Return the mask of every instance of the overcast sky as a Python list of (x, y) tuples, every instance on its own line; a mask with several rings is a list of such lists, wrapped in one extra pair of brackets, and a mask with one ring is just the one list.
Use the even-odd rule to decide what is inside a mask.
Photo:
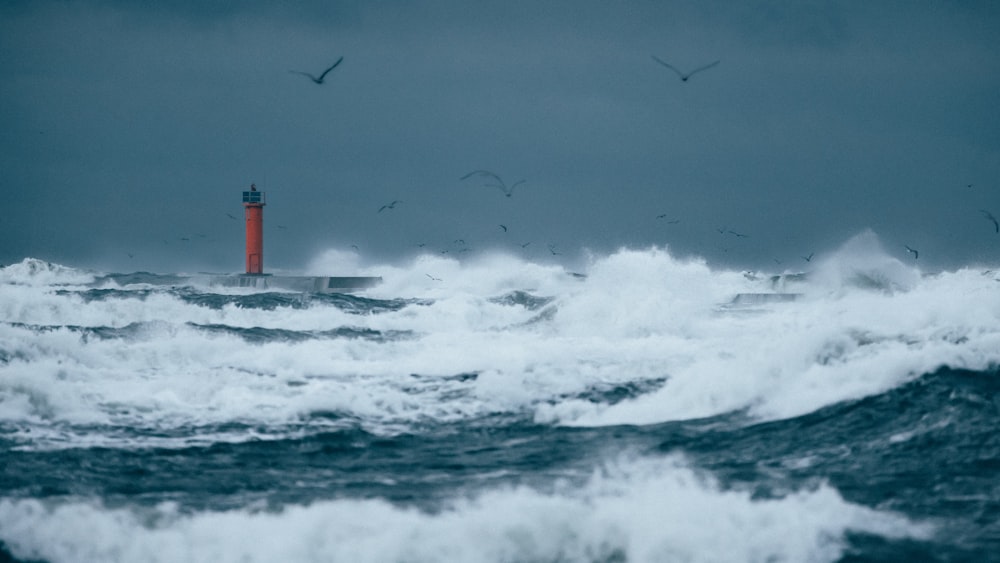
[[(911, 261), (904, 244), (921, 251), (918, 264), (928, 271), (971, 263), (1000, 263), (1000, 236), (981, 209), (1000, 217), (1000, 2), (713, 2), (515, 1), (493, 2), (108, 2), (0, 2), (0, 264), (35, 257), (76, 266), (131, 271), (240, 271), (244, 268), (241, 194), (252, 182), (265, 192), (265, 268), (301, 269), (324, 248), (358, 249), (367, 261), (399, 260), (418, 252), (448, 252), (465, 257), (497, 247), (534, 260), (574, 260), (584, 252), (668, 245), (674, 254), (703, 256), (712, 264), (782, 270), (804, 268), (803, 255), (827, 252), (866, 228), (876, 232), (889, 253)], [(509, 199), (485, 177), (459, 178), (476, 169), (492, 170), (509, 186), (522, 179)], [(344, 60), (320, 86), (290, 70), (320, 73), (340, 57)], [(683, 82), (652, 55), (686, 71), (721, 61)]]

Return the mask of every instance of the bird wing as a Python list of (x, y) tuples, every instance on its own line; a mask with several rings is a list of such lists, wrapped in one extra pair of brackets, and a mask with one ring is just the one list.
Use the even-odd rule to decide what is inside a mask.
[(994, 224), (996, 232), (1000, 233), (1000, 223), (989, 211), (985, 210), (980, 210), (985, 216), (989, 220)]
[(654, 55), (650, 55), (655, 61), (668, 68), (677, 74), (680, 78), (684, 79), (685, 75), (680, 71), (668, 63), (660, 59)]
[(464, 180), (476, 175), (490, 177), (495, 179), (503, 185), (503, 180), (496, 174), (492, 172), (485, 170), (475, 170), (461, 177), (460, 180)]
[(318, 80), (322, 81), (326, 75), (327, 74), (335, 68), (342, 62), (344, 57), (342, 55), (337, 61), (323, 72), (320, 76)]
[(298, 74), (311, 78), (310, 79), (314, 81), (319, 81), (319, 79), (310, 73), (299, 71), (291, 70), (288, 72)]
[(696, 73), (706, 70), (715, 66), (721, 62), (718, 60), (711, 63), (691, 71), (687, 74), (688, 78)]

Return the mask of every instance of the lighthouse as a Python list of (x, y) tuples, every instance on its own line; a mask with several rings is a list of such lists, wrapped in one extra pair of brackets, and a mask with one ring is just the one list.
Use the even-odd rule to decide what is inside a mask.
[(242, 192), (242, 201), (245, 212), (246, 246), (246, 274), (228, 275), (211, 275), (206, 281), (211, 285), (217, 285), (265, 290), (295, 291), (325, 293), (340, 293), (357, 291), (374, 287), (382, 282), (382, 278), (377, 276), (304, 276), (263, 274), (263, 208), (266, 204), (265, 193), (257, 190), (255, 185), (251, 183), (250, 190)]
[(257, 275), (263, 275), (263, 208), (266, 203), (264, 192), (257, 191), (256, 186), (252, 183), (249, 191), (243, 191), (243, 205), (245, 209), (246, 235), (246, 274)]

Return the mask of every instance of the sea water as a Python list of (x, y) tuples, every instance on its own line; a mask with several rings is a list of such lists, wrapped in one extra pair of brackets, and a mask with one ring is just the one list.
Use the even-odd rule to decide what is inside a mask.
[(309, 294), (207, 286), (177, 275), (100, 272), (30, 259), (0, 269), (0, 561), (190, 562), (333, 561), (355, 562), (1000, 561), (1000, 271), (982, 265), (929, 274), (862, 239), (792, 271), (762, 273), (727, 270), (662, 248), (623, 249), (570, 269), (495, 252), (464, 259), (425, 254), (396, 264), (359, 264), (347, 253), (329, 250), (301, 273), (383, 276), (383, 285), (353, 294)]

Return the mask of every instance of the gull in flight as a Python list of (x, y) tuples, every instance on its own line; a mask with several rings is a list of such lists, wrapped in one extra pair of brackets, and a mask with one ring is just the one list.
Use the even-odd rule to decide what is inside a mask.
[(908, 246), (909, 245), (904, 245), (904, 249), (905, 248), (907, 252), (911, 253), (914, 255), (914, 259), (918, 259), (919, 255), (919, 251)]
[(980, 210), (988, 220), (992, 222), (995, 228), (995, 232), (1000, 233), (1000, 223), (989, 211), (985, 210)]
[(391, 203), (381, 206), (377, 213), (381, 213), (384, 209), (390, 209), (390, 210), (395, 208), (396, 204), (401, 203), (401, 201), (399, 200), (393, 200)]
[(805, 261), (810, 262), (811, 262), (812, 257), (814, 256), (814, 251), (807, 256), (804, 256), (802, 257)]
[(328, 68), (318, 77), (317, 77), (310, 73), (300, 71), (296, 71), (292, 70), (291, 73), (300, 74), (309, 78), (317, 85), (323, 85), (326, 75), (340, 64), (344, 60), (342, 55), (335, 63)]
[(715, 66), (721, 62), (717, 60), (711, 63), (695, 69), (689, 72), (685, 73), (679, 70), (675, 67), (653, 55), (651, 55), (655, 61), (668, 68), (678, 75), (682, 82), (686, 82), (690, 77), (699, 72), (706, 70)]
[(490, 187), (495, 187), (502, 190), (506, 197), (512, 197), (514, 188), (526, 181), (522, 179), (516, 182), (512, 185), (508, 187), (502, 179), (495, 173), (485, 170), (475, 170), (460, 178), (460, 180), (465, 180), (473, 176), (479, 176), (495, 180), (498, 183), (488, 183), (483, 185)]

